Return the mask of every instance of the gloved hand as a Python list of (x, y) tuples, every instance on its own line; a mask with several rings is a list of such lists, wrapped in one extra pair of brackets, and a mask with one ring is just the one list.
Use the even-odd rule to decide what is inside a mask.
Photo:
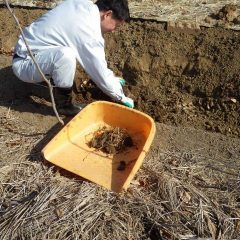
[(122, 104), (130, 108), (134, 108), (134, 103), (133, 99), (129, 98), (125, 96), (123, 98), (122, 96), (121, 102)]
[(120, 82), (121, 86), (125, 86), (126, 85), (126, 81), (122, 78), (119, 77), (118, 80), (119, 78), (119, 84)]

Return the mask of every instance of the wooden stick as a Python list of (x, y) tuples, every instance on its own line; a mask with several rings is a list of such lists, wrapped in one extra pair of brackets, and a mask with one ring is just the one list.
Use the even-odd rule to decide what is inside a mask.
[(41, 69), (36, 61), (35, 57), (34, 57), (32, 52), (30, 48), (24, 35), (23, 31), (19, 22), (17, 18), (12, 10), (9, 5), (8, 0), (4, 0), (5, 3), (8, 9), (15, 20), (23, 38), (25, 44), (27, 48), (29, 54), (37, 68), (37, 69), (45, 82), (47, 83), (49, 90), (51, 98), (52, 104), (53, 109), (56, 116), (59, 122), (63, 125), (64, 125), (64, 123), (62, 119), (60, 117), (57, 111), (55, 102), (53, 94), (53, 88), (50, 82), (45, 76)]

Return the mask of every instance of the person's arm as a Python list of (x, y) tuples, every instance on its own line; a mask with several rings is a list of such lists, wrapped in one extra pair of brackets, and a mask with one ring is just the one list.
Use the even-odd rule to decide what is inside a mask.
[(118, 77), (116, 77), (112, 71), (108, 68), (105, 56), (104, 45), (99, 41), (95, 41), (93, 40), (83, 44), (79, 50), (81, 57), (82, 63), (85, 70), (91, 77), (95, 83), (100, 89), (114, 100), (122, 102), (125, 105), (129, 107), (133, 107), (133, 101), (125, 96), (123, 92), (121, 84)]

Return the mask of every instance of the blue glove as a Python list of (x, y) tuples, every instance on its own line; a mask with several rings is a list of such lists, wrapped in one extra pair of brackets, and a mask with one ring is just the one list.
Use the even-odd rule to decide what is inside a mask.
[(122, 78), (119, 78), (119, 84), (120, 82), (121, 86), (125, 86), (126, 85), (126, 81)]
[(130, 108), (134, 108), (134, 103), (133, 99), (129, 98), (124, 96), (123, 98), (122, 96), (121, 102), (122, 104)]

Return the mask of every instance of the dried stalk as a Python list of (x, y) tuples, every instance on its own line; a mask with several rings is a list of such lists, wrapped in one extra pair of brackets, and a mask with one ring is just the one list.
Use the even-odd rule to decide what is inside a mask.
[[(105, 190), (89, 182), (68, 179), (45, 166), (35, 162), (25, 162), (13, 164), (7, 168), (0, 168), (0, 208), (0, 233), (1, 239), (78, 239), (114, 239), (118, 240), (129, 239), (200, 239), (237, 239), (239, 214), (237, 210), (238, 203), (232, 199), (239, 199), (239, 177), (232, 182), (227, 182), (229, 187), (233, 184), (232, 188), (236, 189), (236, 193), (231, 193), (217, 190), (218, 197), (213, 203), (214, 192), (211, 188), (210, 192), (196, 187), (194, 179), (186, 181), (186, 177), (182, 170), (173, 170), (169, 167), (165, 169), (170, 159), (179, 160), (179, 167), (193, 164), (189, 158), (178, 159), (186, 155), (179, 152), (164, 152), (158, 151), (148, 155), (142, 169), (133, 181), (129, 191), (122, 195), (118, 195)], [(204, 172), (198, 172), (198, 168), (194, 167), (192, 174), (201, 174), (204, 180), (208, 180), (209, 168), (204, 168)], [(192, 152), (193, 159), (197, 158), (196, 164), (201, 164), (199, 154)], [(34, 198), (30, 198), (33, 192), (37, 193)]]
[(6, 0), (4, 0), (5, 3), (7, 7), (14, 19), (17, 24), (18, 27), (20, 31), (29, 54), (37, 68), (37, 69), (45, 82), (47, 83), (49, 90), (51, 98), (52, 106), (55, 114), (59, 122), (63, 125), (64, 125), (64, 123), (62, 119), (60, 117), (57, 111), (55, 102), (53, 94), (53, 88), (50, 82), (45, 76), (41, 69), (36, 61), (35, 57), (34, 57), (32, 52), (29, 46), (25, 37), (21, 26), (17, 18), (12, 10), (9, 5), (8, 1)]

